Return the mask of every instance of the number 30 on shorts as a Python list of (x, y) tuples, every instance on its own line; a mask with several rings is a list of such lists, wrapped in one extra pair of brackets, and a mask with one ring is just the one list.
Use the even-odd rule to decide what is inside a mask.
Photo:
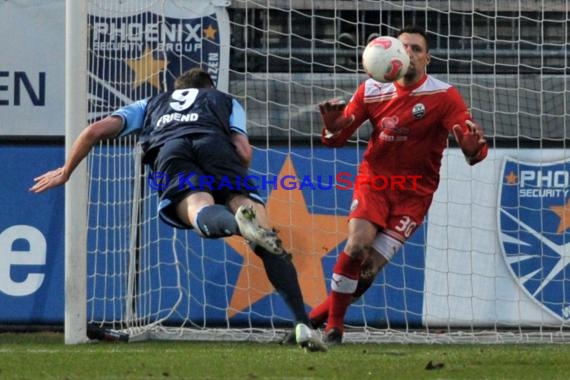
[(409, 216), (404, 216), (400, 219), (399, 223), (393, 228), (398, 232), (401, 233), (405, 238), (409, 238), (417, 226), (417, 223), (412, 220)]

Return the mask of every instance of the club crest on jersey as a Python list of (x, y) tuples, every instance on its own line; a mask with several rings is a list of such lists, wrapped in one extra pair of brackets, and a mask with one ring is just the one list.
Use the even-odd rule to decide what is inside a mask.
[(421, 103), (416, 103), (418, 104), (415, 104), (412, 110), (412, 113), (415, 119), (420, 119), (424, 117), (425, 115), (425, 105)]
[(519, 161), (506, 157), (501, 174), (498, 198), (498, 225), (500, 245), (505, 262), (515, 280), (528, 296), (552, 315), (565, 322), (570, 319), (570, 160), (545, 163), (534, 163)]

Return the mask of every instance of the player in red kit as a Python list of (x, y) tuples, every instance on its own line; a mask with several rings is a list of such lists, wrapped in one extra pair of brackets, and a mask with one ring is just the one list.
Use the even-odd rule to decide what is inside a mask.
[(368, 119), (374, 127), (358, 173), (362, 178), (405, 176), (420, 176), (414, 186), (407, 180), (403, 188), (378, 190), (374, 183), (361, 183), (354, 191), (349, 217), (347, 242), (333, 269), (331, 291), (326, 300), (310, 312), (311, 323), (316, 327), (326, 323), (325, 340), (330, 344), (341, 344), (344, 328), (344, 318), (349, 304), (360, 296), (369, 288), (377, 274), (413, 233), (423, 221), (439, 183), (439, 173), (443, 152), (447, 145), (449, 133), (453, 133), (470, 166), (486, 158), (488, 148), (482, 129), (475, 123), (457, 88), (426, 74), (426, 68), (430, 60), (428, 42), (424, 30), (417, 27), (407, 27), (398, 32), (398, 38), (403, 44), (410, 58), (410, 67), (403, 77), (392, 83), (382, 83), (369, 79), (363, 82), (346, 105), (338, 100), (327, 101), (319, 106), (323, 121), (322, 141), (328, 147), (342, 147), (356, 130)]

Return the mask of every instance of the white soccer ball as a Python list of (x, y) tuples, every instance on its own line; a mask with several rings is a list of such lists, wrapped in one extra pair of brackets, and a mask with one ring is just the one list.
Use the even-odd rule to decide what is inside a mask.
[(407, 72), (409, 65), (409, 57), (402, 43), (396, 38), (384, 36), (380, 36), (369, 42), (363, 53), (362, 60), (363, 68), (368, 75), (375, 80), (384, 83), (393, 82), (401, 78)]

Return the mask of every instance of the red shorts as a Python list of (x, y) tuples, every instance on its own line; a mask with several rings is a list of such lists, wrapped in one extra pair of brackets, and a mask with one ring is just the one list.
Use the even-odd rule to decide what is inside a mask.
[(353, 190), (353, 198), (349, 215), (349, 219), (356, 218), (363, 219), (371, 222), (382, 228), (400, 235), (404, 240), (408, 239), (412, 234), (422, 223), (427, 213), (432, 201), (433, 195), (419, 195), (413, 191), (391, 190), (378, 190), (373, 188), (367, 184), (362, 184)]

